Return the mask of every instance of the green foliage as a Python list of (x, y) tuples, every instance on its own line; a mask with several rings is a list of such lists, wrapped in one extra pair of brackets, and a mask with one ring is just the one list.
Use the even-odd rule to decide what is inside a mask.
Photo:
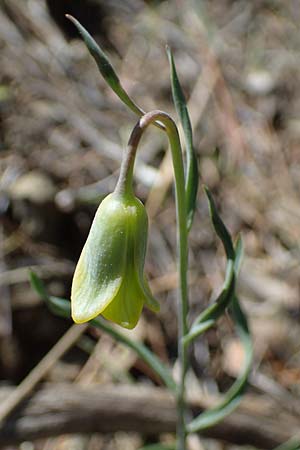
[(242, 343), (244, 352), (244, 361), (242, 370), (238, 378), (226, 394), (219, 405), (202, 413), (188, 424), (187, 429), (190, 432), (196, 432), (207, 428), (221, 421), (237, 407), (241, 400), (251, 368), (253, 352), (251, 338), (246, 317), (241, 308), (237, 297), (235, 293), (235, 280), (238, 274), (241, 262), (243, 250), (242, 242), (240, 238), (238, 240), (235, 248), (234, 248), (231, 237), (216, 208), (212, 195), (209, 190), (205, 188), (210, 208), (211, 220), (216, 232), (223, 244), (226, 253), (227, 261), (227, 268), (225, 280), (223, 288), (216, 301), (203, 312), (195, 321), (186, 339), (191, 342), (199, 335), (215, 324), (217, 319), (224, 313), (225, 309), (229, 306), (229, 310), (235, 326), (236, 331)]
[[(67, 14), (66, 16), (75, 26), (82, 37), (91, 55), (94, 59), (98, 67), (100, 73), (108, 85), (115, 93), (123, 103), (125, 105), (134, 113), (141, 117), (145, 114), (145, 111), (136, 104), (123, 87), (108, 57), (105, 53), (85, 28), (81, 24), (80, 22), (71, 15)], [(156, 122), (155, 125), (162, 129), (165, 127)]]
[(234, 295), (232, 299), (232, 303), (230, 309), (232, 318), (234, 322), (235, 328), (243, 346), (244, 354), (244, 363), (240, 375), (223, 398), (222, 402), (217, 406), (204, 412), (197, 417), (186, 427), (189, 432), (196, 432), (208, 428), (222, 420), (236, 408), (240, 402), (245, 389), (247, 385), (247, 381), (251, 368), (253, 352), (251, 339), (247, 323), (246, 317), (239, 304), (238, 298)]
[(279, 446), (274, 449), (275, 450), (300, 450), (300, 439), (293, 438), (291, 439)]
[(135, 113), (141, 116), (145, 112), (140, 108), (139, 108), (126, 92), (122, 86), (118, 77), (114, 69), (107, 56), (93, 38), (88, 32), (75, 18), (70, 15), (65, 16), (75, 25), (83, 39), (90, 53), (94, 59), (102, 76), (107, 83), (120, 99), (125, 104)]
[(207, 187), (205, 185), (204, 189), (208, 199), (211, 219), (213, 225), (216, 233), (221, 240), (223, 244), (225, 250), (226, 256), (228, 260), (235, 260), (235, 253), (231, 237), (226, 227), (221, 219), (219, 215), (212, 195)]
[[(134, 341), (119, 331), (107, 322), (98, 317), (91, 320), (90, 324), (104, 331), (118, 341), (134, 351), (142, 359), (148, 364), (163, 381), (170, 391), (176, 392), (177, 388), (169, 369), (145, 346), (141, 342)], [(52, 313), (68, 319), (71, 317), (71, 304), (69, 300), (64, 299), (48, 295), (42, 281), (35, 272), (30, 272), (30, 279), (32, 286), (46, 303)]]
[(174, 60), (172, 53), (169, 47), (167, 47), (167, 52), (169, 60), (172, 92), (174, 104), (182, 126), (184, 132), (186, 148), (186, 192), (187, 214), (187, 225), (189, 230), (191, 228), (196, 207), (197, 193), (198, 192), (199, 176), (198, 164), (193, 143), (193, 138), (192, 127), (185, 99), (178, 77)]

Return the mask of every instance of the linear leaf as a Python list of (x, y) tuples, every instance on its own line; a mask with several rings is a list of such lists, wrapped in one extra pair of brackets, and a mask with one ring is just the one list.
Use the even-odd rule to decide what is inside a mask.
[(40, 278), (35, 272), (31, 271), (30, 274), (30, 283), (33, 288), (38, 294), (46, 303), (50, 310), (55, 314), (61, 317), (70, 319), (70, 301), (68, 300), (52, 296), (49, 296), (46, 290), (43, 282)]
[(244, 252), (243, 244), (241, 236), (239, 235), (235, 245), (235, 257), (234, 268), (236, 276), (239, 274), (243, 258)]
[(218, 213), (212, 194), (206, 186), (203, 186), (208, 199), (211, 219), (215, 230), (218, 236), (221, 240), (223, 244), (226, 254), (227, 258), (234, 260), (235, 258), (235, 253), (231, 237), (226, 227)]
[[(104, 331), (123, 344), (135, 351), (138, 356), (146, 362), (163, 381), (168, 388), (175, 393), (177, 393), (177, 386), (169, 370), (156, 356), (156, 355), (143, 344), (132, 340), (124, 334), (120, 332), (114, 327), (100, 318), (98, 317), (90, 321), (90, 324)], [(48, 295), (41, 279), (33, 272), (31, 272), (30, 277), (32, 286), (38, 293), (46, 303), (50, 310), (54, 313), (62, 317), (69, 318), (71, 317), (71, 304), (69, 300), (64, 299)]]
[(163, 364), (156, 355), (143, 344), (139, 342), (132, 340), (124, 334), (120, 332), (114, 327), (113, 327), (108, 323), (98, 317), (98, 318), (91, 320), (90, 324), (101, 329), (113, 337), (118, 341), (135, 351), (135, 353), (151, 367), (154, 371), (163, 381), (170, 391), (177, 393), (177, 386), (174, 380), (168, 367)]
[[(248, 326), (247, 319), (239, 303), (239, 301), (233, 290), (229, 302), (230, 306), (229, 310), (235, 326), (236, 331), (241, 341), (244, 351), (244, 362), (241, 372), (239, 376), (223, 398), (222, 402), (219, 405), (204, 412), (198, 416), (188, 424), (187, 429), (190, 432), (196, 432), (207, 428), (221, 421), (237, 407), (241, 400), (245, 389), (251, 368), (253, 355), (252, 342)], [(236, 275), (240, 265), (240, 261), (242, 253), (242, 243), (240, 238), (237, 242), (235, 250), (234, 273), (234, 278)], [(228, 260), (229, 264), (232, 260)]]
[(215, 320), (206, 320), (208, 321), (197, 323), (195, 323), (191, 328), (188, 334), (185, 335), (183, 339), (185, 345), (187, 345), (190, 343), (200, 335), (202, 334), (215, 325)]
[(205, 186), (205, 191), (208, 198), (210, 209), (211, 218), (216, 232), (222, 241), (226, 254), (227, 260), (225, 280), (222, 290), (215, 302), (205, 309), (195, 320), (188, 334), (184, 338), (186, 345), (191, 342), (197, 337), (213, 326), (216, 321), (224, 312), (232, 300), (235, 288), (235, 281), (239, 266), (240, 266), (243, 252), (242, 242), (240, 238), (237, 240), (236, 251), (234, 250), (231, 237), (218, 213), (212, 196), (209, 190)]
[(278, 446), (273, 450), (300, 450), (300, 439), (294, 438), (292, 438), (287, 441), (279, 446)]
[(231, 308), (231, 313), (234, 320), (237, 332), (241, 340), (243, 346), (245, 357), (242, 370), (240, 375), (229, 390), (219, 405), (206, 411), (198, 416), (186, 427), (189, 432), (196, 432), (207, 428), (217, 423), (222, 420), (236, 408), (240, 402), (245, 388), (247, 384), (247, 380), (251, 369), (252, 359), (252, 343), (249, 332), (246, 318), (239, 304), (238, 298), (234, 296)]
[(227, 264), (224, 284), (221, 292), (214, 303), (213, 303), (207, 308), (195, 319), (194, 323), (191, 328), (190, 333), (186, 336), (188, 337), (189, 335), (197, 325), (203, 324), (209, 321), (216, 321), (224, 312), (226, 308), (229, 304), (232, 298), (234, 291), (235, 284), (234, 263), (232, 260), (228, 260)]
[(193, 139), (192, 128), (186, 102), (178, 77), (174, 60), (172, 53), (169, 47), (166, 48), (170, 66), (171, 83), (173, 100), (174, 104), (182, 126), (184, 134), (186, 146), (186, 185), (187, 217), (187, 225), (189, 230), (191, 228), (194, 214), (196, 207), (197, 191), (198, 193), (199, 175), (198, 164), (193, 144)]
[[(107, 83), (125, 105), (130, 108), (133, 112), (139, 116), (146, 114), (133, 100), (128, 94), (123, 87), (108, 57), (105, 53), (86, 29), (82, 26), (80, 22), (71, 15), (67, 14), (66, 17), (68, 19), (73, 23), (79, 32), (83, 39), (90, 53), (94, 59), (102, 76)], [(160, 124), (156, 123), (156, 125), (163, 129), (165, 128)]]
[(48, 300), (48, 295), (45, 289), (45, 287), (42, 281), (34, 271), (30, 271), (29, 273), (30, 281), (32, 287), (43, 300), (46, 301)]

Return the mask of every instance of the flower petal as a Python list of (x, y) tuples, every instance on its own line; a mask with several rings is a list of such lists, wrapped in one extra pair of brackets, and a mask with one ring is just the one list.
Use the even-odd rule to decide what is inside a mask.
[(116, 323), (126, 328), (131, 329), (135, 327), (141, 314), (144, 302), (144, 297), (143, 293), (140, 289), (139, 284), (132, 278), (132, 274), (127, 274), (113, 302), (110, 303), (102, 312), (103, 317)]
[(77, 323), (81, 323), (90, 320), (100, 314), (115, 297), (121, 285), (125, 270), (127, 241), (126, 210), (120, 202), (114, 199), (112, 194), (105, 198), (99, 207), (95, 217), (89, 234), (76, 268), (73, 280), (71, 297), (72, 303), (72, 314), (73, 320)]
[(138, 278), (140, 286), (143, 292), (144, 302), (147, 307), (154, 312), (158, 312), (160, 310), (160, 306), (156, 299), (153, 296), (146, 278), (144, 274), (144, 264), (146, 252), (148, 229), (148, 218), (144, 207), (142, 203), (137, 199), (137, 209), (139, 212), (139, 221), (138, 226), (135, 227), (134, 238), (134, 259), (136, 271)]

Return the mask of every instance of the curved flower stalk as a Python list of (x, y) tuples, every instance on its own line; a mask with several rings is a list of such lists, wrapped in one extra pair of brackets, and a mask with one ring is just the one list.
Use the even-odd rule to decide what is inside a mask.
[(131, 329), (135, 327), (140, 316), (144, 304), (154, 311), (159, 311), (159, 305), (152, 295), (144, 276), (144, 266), (146, 250), (148, 227), (148, 220), (144, 205), (131, 193), (124, 193), (117, 191), (106, 197), (100, 205), (95, 216), (89, 235), (78, 262), (73, 279), (71, 296), (72, 318), (77, 323), (82, 323), (91, 320), (100, 314), (105, 318), (127, 328)]
[(144, 304), (154, 311), (159, 311), (159, 305), (152, 295), (144, 275), (144, 267), (147, 239), (148, 221), (145, 209), (141, 202), (134, 196), (132, 185), (134, 164), (137, 148), (143, 133), (150, 124), (158, 120), (165, 125), (170, 142), (172, 151), (175, 175), (177, 212), (180, 231), (179, 246), (181, 282), (180, 316), (183, 320), (181, 334), (185, 335), (187, 331), (187, 285), (186, 281), (187, 267), (187, 235), (183, 164), (179, 139), (176, 127), (174, 123), (167, 114), (161, 111), (153, 111), (144, 115), (137, 123), (131, 134), (126, 152), (123, 158), (119, 179), (115, 191), (103, 200), (96, 214), (88, 237), (77, 265), (73, 279), (71, 296), (72, 310), (72, 318), (77, 323), (81, 323), (91, 320), (100, 314), (107, 319), (129, 329), (134, 328), (139, 318)]

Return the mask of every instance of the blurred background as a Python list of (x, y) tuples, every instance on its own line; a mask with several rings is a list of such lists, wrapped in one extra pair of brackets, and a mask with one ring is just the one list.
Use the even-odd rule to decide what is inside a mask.
[[(163, 109), (177, 119), (172, 102), (165, 43), (173, 49), (179, 76), (188, 101), (202, 183), (207, 184), (214, 194), (222, 217), (233, 235), (243, 233), (245, 256), (238, 287), (242, 304), (248, 315), (254, 341), (255, 359), (248, 391), (239, 413), (233, 415), (222, 432), (212, 431), (205, 438), (205, 447), (215, 450), (236, 448), (242, 444), (252, 448), (273, 448), (300, 432), (300, 301), (299, 297), (300, 261), (300, 9), (298, 0), (175, 0), (171, 1), (145, 0), (0, 0), (0, 390), (0, 394), (21, 382), (73, 324), (51, 314), (28, 284), (29, 268), (35, 268), (52, 294), (69, 299), (72, 275), (99, 201), (114, 188), (118, 176), (122, 152), (137, 118), (124, 107), (98, 74), (96, 66), (74, 28), (64, 17), (65, 12), (74, 15), (92, 34), (108, 54), (125, 88), (144, 110)], [(177, 284), (175, 250), (176, 231), (171, 160), (163, 133), (153, 127), (144, 136), (135, 169), (136, 194), (146, 204), (151, 223), (146, 268), (154, 292), (161, 304), (161, 311), (157, 316), (147, 311), (131, 336), (149, 345), (164, 361), (176, 362), (176, 292)], [(136, 356), (94, 330), (84, 331), (65, 346), (64, 356), (51, 356), (52, 366), (41, 379), (50, 383), (91, 386), (96, 383), (106, 386), (159, 385), (159, 381)], [(243, 353), (229, 318), (225, 316), (212, 331), (194, 345), (191, 354), (193, 372), (189, 374), (188, 391), (201, 402), (227, 390), (242, 365)], [(210, 225), (206, 200), (200, 188), (195, 219), (190, 235), (190, 320), (217, 296), (223, 281), (225, 261), (222, 247)], [(32, 440), (26, 434), (13, 437), (9, 444), (9, 431), (0, 432), (0, 447), (10, 449), (137, 449), (152, 439), (172, 442), (172, 434), (153, 432), (152, 438), (140, 433), (94, 434)], [(196, 438), (190, 449), (202, 449)]]

